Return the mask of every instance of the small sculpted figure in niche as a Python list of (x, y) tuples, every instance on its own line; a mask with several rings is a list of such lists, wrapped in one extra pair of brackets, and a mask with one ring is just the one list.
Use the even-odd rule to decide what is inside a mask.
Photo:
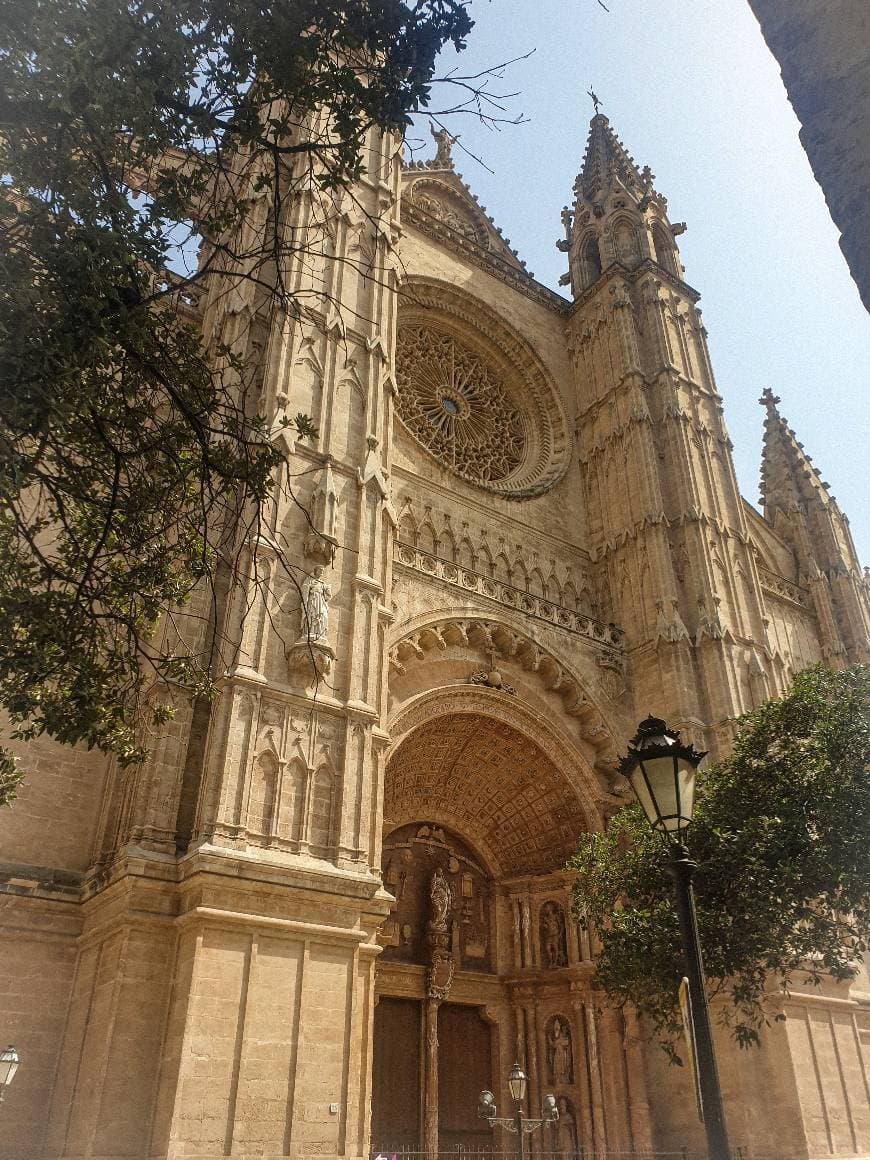
[(573, 1082), (573, 1073), (572, 1042), (570, 1030), (566, 1022), (556, 1015), (551, 1021), (547, 1036), (548, 1062), (551, 1082), (558, 1085), (563, 1084), (569, 1084)]
[(572, 1105), (568, 1099), (561, 1097), (558, 1101), (559, 1118), (556, 1124), (556, 1151), (561, 1154), (573, 1156), (577, 1154), (578, 1148), (577, 1125)]
[(448, 927), (448, 918), (452, 903), (452, 893), (451, 888), (440, 868), (436, 868), (432, 878), (430, 887), (431, 917), (429, 925), (432, 931), (446, 931)]
[(323, 579), (324, 567), (318, 564), (301, 585), (302, 607), (302, 636), (310, 641), (319, 641), (325, 639), (328, 631), (329, 615), (328, 603), (332, 595), (331, 586)]
[(543, 963), (548, 970), (567, 966), (567, 950), (564, 914), (561, 907), (553, 901), (549, 901), (541, 908), (540, 917), (540, 941)]

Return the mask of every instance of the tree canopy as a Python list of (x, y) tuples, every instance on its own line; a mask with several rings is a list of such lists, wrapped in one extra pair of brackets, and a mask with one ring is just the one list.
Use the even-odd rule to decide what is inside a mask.
[[(210, 651), (191, 648), (172, 626), (171, 611), (187, 603), (197, 585), (217, 586), (221, 566), (232, 570), (239, 518), (256, 519), (281, 458), (273, 427), (256, 409), (256, 355), (218, 333), (205, 336), (188, 308), (193, 293), (212, 278), (252, 282), (272, 306), (299, 310), (282, 274), (293, 255), (318, 242), (283, 230), (280, 205), (303, 190), (324, 197), (344, 189), (364, 171), (366, 134), (373, 127), (402, 134), (413, 112), (429, 107), (437, 53), (447, 44), (460, 51), (472, 25), (462, 0), (264, 0), (175, 0), (0, 0), (0, 560), (0, 703), (24, 738), (45, 732), (62, 742), (100, 746), (124, 763), (143, 758), (137, 715), (144, 689), (178, 682), (201, 696), (211, 689)], [(481, 85), (453, 74), (457, 108), (480, 109)], [(12, 791), (17, 775), (12, 756), (1, 750), (0, 801)], [(196, 249), (200, 257), (183, 276), (169, 270)], [(302, 415), (288, 422), (301, 437), (314, 432)], [(154, 631), (168, 611), (169, 631)], [(171, 711), (157, 699), (156, 717)]]
[[(694, 885), (707, 979), (719, 1016), (742, 1046), (757, 1043), (762, 1026), (778, 1016), (778, 1000), (791, 984), (818, 984), (825, 976), (842, 981), (854, 977), (870, 934), (870, 864), (866, 841), (870, 828), (870, 666), (835, 672), (820, 666), (801, 672), (784, 698), (770, 701), (740, 720), (731, 757), (699, 773), (698, 798), (687, 841), (697, 866)], [(606, 833), (584, 835), (571, 865), (578, 873), (572, 901), (575, 917), (583, 924), (593, 924), (602, 944), (594, 979), (616, 1004), (632, 1003), (648, 1020), (673, 1055), (681, 1029), (677, 992), (682, 969), (677, 916), (665, 848), (636, 805), (615, 814)]]

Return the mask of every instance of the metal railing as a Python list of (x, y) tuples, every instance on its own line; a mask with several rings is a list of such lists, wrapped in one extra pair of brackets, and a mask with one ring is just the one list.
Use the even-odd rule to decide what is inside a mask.
[[(516, 1151), (485, 1144), (458, 1144), (451, 1147), (442, 1147), (434, 1156), (416, 1144), (403, 1144), (371, 1149), (371, 1160), (427, 1160), (509, 1160), (516, 1160)], [(535, 1151), (534, 1160), (707, 1160), (707, 1150), (682, 1147), (669, 1150), (629, 1151), (614, 1149), (587, 1149), (579, 1145), (575, 1151)], [(733, 1160), (805, 1160), (805, 1156), (791, 1153), (757, 1150), (747, 1145), (735, 1145), (732, 1149)]]

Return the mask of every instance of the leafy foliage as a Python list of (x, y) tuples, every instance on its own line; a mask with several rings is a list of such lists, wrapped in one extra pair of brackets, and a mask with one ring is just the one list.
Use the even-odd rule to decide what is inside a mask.
[[(97, 745), (126, 763), (142, 759), (136, 713), (146, 688), (181, 684), (200, 696), (210, 692), (213, 652), (192, 647), (171, 618), (198, 586), (216, 586), (269, 495), (281, 457), (275, 430), (258, 411), (257, 358), (240, 323), (226, 327), (226, 309), (202, 329), (189, 310), (194, 296), (254, 287), (258, 302), (296, 314), (302, 309), (286, 275), (294, 260), (324, 245), (324, 236), (284, 229), (282, 205), (304, 193), (322, 200), (345, 190), (365, 170), (368, 129), (400, 132), (429, 100), (436, 53), (447, 43), (460, 50), (471, 24), (461, 0), (264, 0), (83, 0), (0, 0), (0, 559), (0, 701), (23, 737), (46, 732), (61, 742)], [(185, 277), (169, 274), (167, 268), (198, 247), (200, 260)], [(308, 416), (282, 420), (300, 437), (316, 435)]]
[[(821, 666), (801, 672), (787, 696), (767, 703), (741, 719), (731, 757), (702, 773), (688, 845), (697, 865), (695, 891), (705, 968), (712, 992), (720, 995), (719, 1016), (743, 1047), (758, 1042), (760, 1029), (777, 1015), (777, 996), (795, 982), (818, 984), (825, 976), (844, 981), (853, 977), (870, 935), (870, 860), (867, 856), (867, 835), (870, 831), (870, 668), (863, 666), (835, 673)], [(571, 866), (579, 872), (572, 899), (575, 917), (583, 924), (594, 924), (603, 946), (596, 967), (596, 981), (617, 1004), (632, 1003), (649, 1019), (672, 1055), (679, 1030), (677, 983), (682, 974), (679, 931), (666, 852), (636, 805), (615, 814), (607, 833), (584, 836)]]

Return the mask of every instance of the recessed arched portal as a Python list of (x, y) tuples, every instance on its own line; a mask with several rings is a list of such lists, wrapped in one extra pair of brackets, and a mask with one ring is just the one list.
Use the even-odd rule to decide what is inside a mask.
[[(522, 1062), (530, 1076), (527, 1112), (536, 1114), (544, 1093), (553, 1091), (563, 1111), (560, 1126), (533, 1144), (535, 1154), (631, 1145), (630, 1094), (622, 1047), (623, 1027), (599, 1018), (589, 987), (592, 965), (588, 939), (569, 921), (568, 898), (571, 876), (564, 866), (581, 832), (598, 826), (596, 778), (579, 752), (546, 720), (508, 692), (464, 686), (434, 690), (404, 708), (393, 723), (394, 742), (385, 767), (383, 862), (384, 885), (396, 900), (381, 934), (375, 1021), (372, 1144), (377, 1151), (418, 1150), (429, 1153), (488, 1144), (512, 1150), (476, 1117), (478, 1092), (488, 1086), (506, 1110), (510, 1103), (504, 1080), (514, 1061)], [(605, 1123), (605, 1094), (618, 1103)]]

